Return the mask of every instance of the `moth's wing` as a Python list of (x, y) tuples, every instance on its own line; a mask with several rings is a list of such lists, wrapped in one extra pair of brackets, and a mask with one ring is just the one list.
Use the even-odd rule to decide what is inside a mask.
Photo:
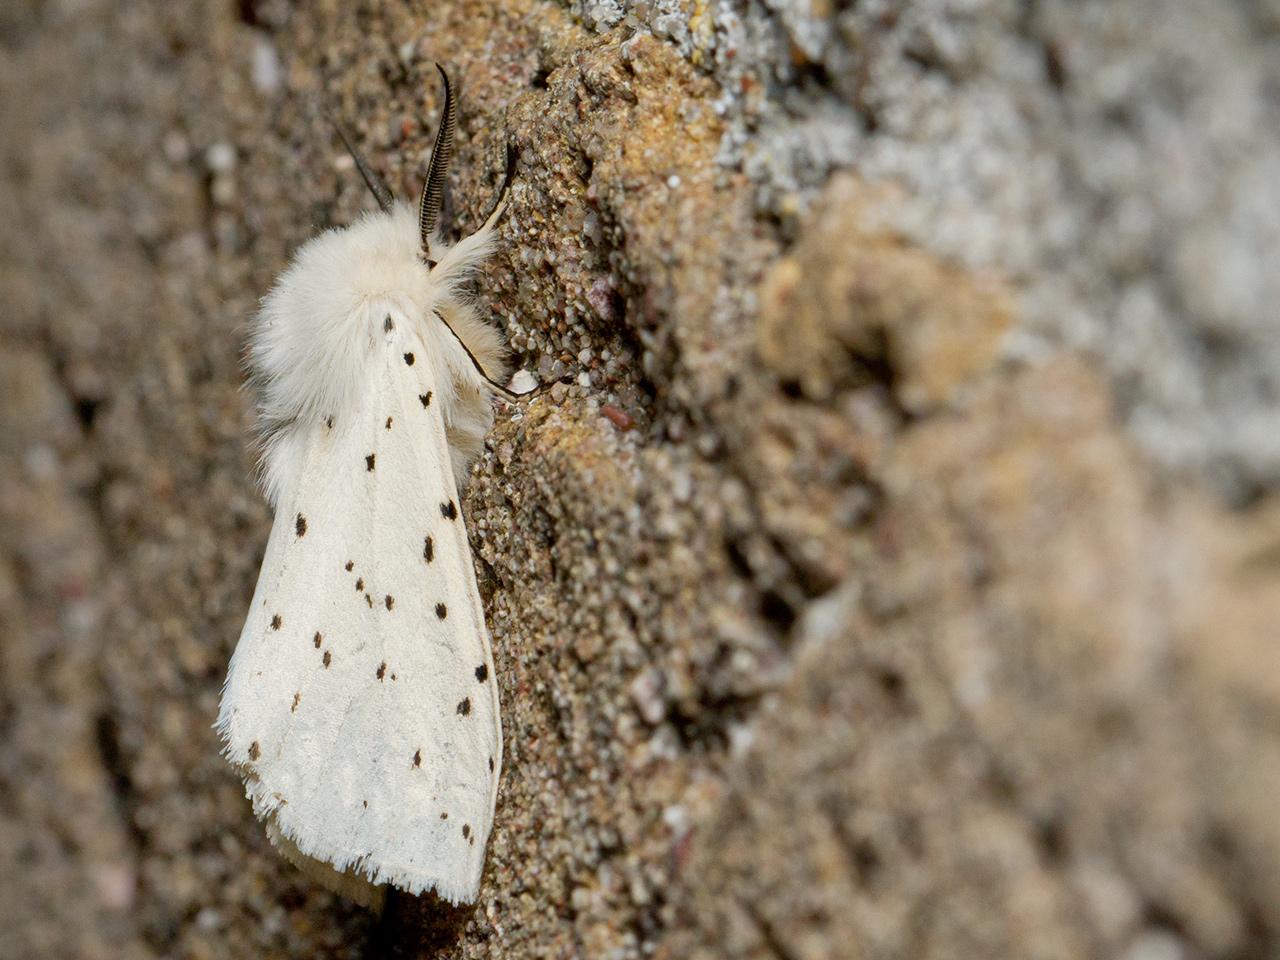
[(425, 350), (405, 318), (394, 313), (394, 327), (371, 342), (370, 382), (348, 420), (300, 428), (301, 468), (281, 499), (252, 605), (228, 675), (219, 722), (229, 759), (241, 768), (256, 811), (295, 861), (299, 855), (415, 893), (431, 889), (452, 902), (475, 900), (492, 820), (501, 761), (501, 730), (492, 656), (437, 397), (449, 385), (433, 383), (435, 365), (421, 361)]

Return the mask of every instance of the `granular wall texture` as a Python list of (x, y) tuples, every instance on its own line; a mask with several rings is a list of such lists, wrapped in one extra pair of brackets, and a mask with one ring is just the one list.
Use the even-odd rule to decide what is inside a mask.
[[(0, 958), (472, 957), (817, 960), (824, 958), (1074, 958), (1264, 960), (1280, 955), (1280, 429), (1280, 97), (1280, 7), (1273, 1), (860, 0), (340, 3), (13, 0), (0, 15), (0, 747)], [(378, 916), (311, 885), (272, 850), (212, 732), (221, 682), (248, 603), (272, 518), (257, 490), (242, 358), (246, 321), (295, 246), (372, 203), (324, 116), (338, 115), (399, 197), (418, 190), (439, 109), (437, 59), (458, 81), (461, 113), (446, 210), (456, 233), (471, 232), (488, 210), (509, 143), (520, 153), (500, 250), (475, 285), (521, 369), (557, 385), (534, 400), (502, 405), (463, 501), (494, 645), (507, 755), (480, 899), (472, 909), (395, 896)]]

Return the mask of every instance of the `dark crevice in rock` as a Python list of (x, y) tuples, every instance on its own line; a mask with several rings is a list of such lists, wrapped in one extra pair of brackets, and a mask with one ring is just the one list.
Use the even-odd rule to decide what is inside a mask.
[(111, 784), (118, 814), (126, 829), (136, 853), (141, 853), (146, 850), (148, 843), (147, 835), (138, 824), (135, 815), (138, 798), (133, 782), (130, 765), (121, 744), (119, 723), (112, 712), (99, 713), (94, 722), (94, 735), (99, 757)]
[(754, 903), (747, 901), (740, 901), (741, 905), (747, 914), (751, 917), (767, 951), (778, 960), (801, 960), (801, 955), (783, 939), (774, 925)]

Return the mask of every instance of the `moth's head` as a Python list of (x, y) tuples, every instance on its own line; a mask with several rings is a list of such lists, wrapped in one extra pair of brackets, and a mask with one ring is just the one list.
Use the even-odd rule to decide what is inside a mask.
[[(444, 69), (437, 63), (436, 67), (443, 81), (444, 101), (441, 119), (418, 206), (419, 258), (429, 269), (434, 269), (439, 259), (432, 255), (433, 240), (439, 245), (438, 229), (445, 181), (452, 152), (456, 120), (456, 109), (450, 80)], [(392, 193), (355, 147), (342, 127), (330, 116), (329, 121), (335, 129), (383, 213), (390, 213), (395, 203)]]
[(404, 204), (399, 204), (350, 141), (339, 124), (330, 119), (385, 216), (388, 231), (368, 230), (368, 234), (388, 239), (387, 246), (369, 245), (364, 268), (357, 273), (372, 294), (400, 287), (423, 311), (448, 310), (460, 295), (459, 283), (493, 250), (493, 226), (505, 208), (517, 158), (516, 149), (508, 143), (506, 171), (491, 213), (478, 231), (452, 245), (444, 241), (439, 225), (448, 165), (452, 155), (456, 118), (456, 106), (449, 75), (436, 63), (444, 87), (441, 119), (417, 208), (415, 225), (413, 212)]

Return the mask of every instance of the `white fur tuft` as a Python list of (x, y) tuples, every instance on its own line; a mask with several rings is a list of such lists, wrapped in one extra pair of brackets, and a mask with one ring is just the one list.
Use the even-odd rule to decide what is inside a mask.
[(388, 311), (413, 324), (429, 350), (427, 360), (449, 374), (437, 382), (451, 382), (455, 388), (440, 398), (455, 476), (460, 486), (492, 423), (488, 388), (437, 315), (444, 317), (493, 379), (504, 379), (504, 349), (499, 333), (481, 318), (465, 293), (465, 279), (493, 250), (493, 216), (481, 229), (450, 247), (439, 241), (431, 245), (438, 264), (431, 269), (420, 259), (418, 227), (413, 210), (399, 202), (388, 212), (370, 213), (348, 228), (328, 231), (303, 245), (262, 303), (251, 330), (249, 348), (251, 379), (257, 389), (264, 489), (273, 508), (299, 464), (301, 429), (333, 418), (340, 424), (349, 414), (370, 374), (369, 366)]

